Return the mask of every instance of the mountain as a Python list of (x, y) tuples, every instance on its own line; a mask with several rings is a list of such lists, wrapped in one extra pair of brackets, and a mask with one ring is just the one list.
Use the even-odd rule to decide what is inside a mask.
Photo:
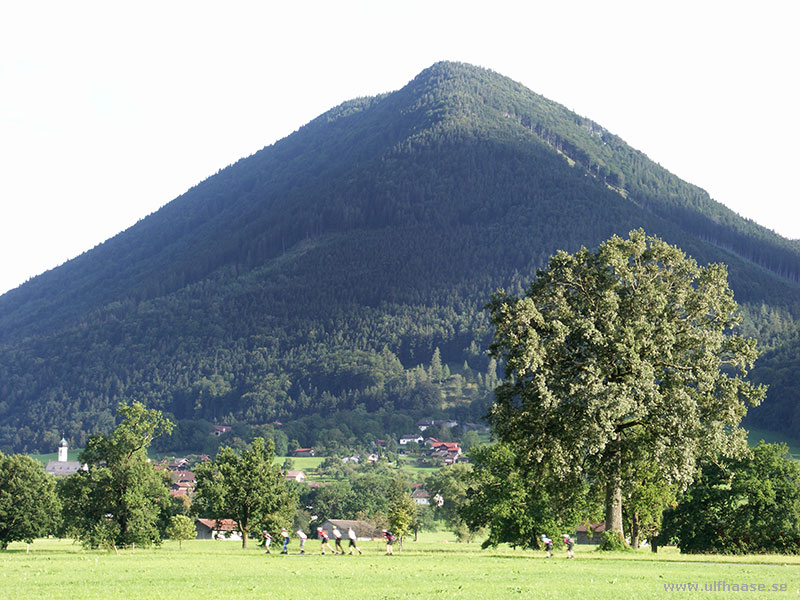
[[(701, 262), (727, 262), (731, 286), (745, 310), (747, 330), (759, 335), (773, 354), (773, 370), (781, 371), (798, 344), (797, 318), (800, 313), (800, 246), (742, 218), (653, 162), (604, 128), (494, 72), (463, 64), (438, 62), (396, 92), (344, 102), (278, 142), (218, 172), (134, 226), (88, 252), (0, 297), (0, 449), (47, 450), (65, 434), (79, 446), (89, 432), (111, 428), (116, 403), (135, 398), (171, 414), (180, 424), (177, 444), (193, 445), (211, 422), (232, 423), (247, 431), (281, 420), (288, 439), (305, 444), (331, 439), (346, 441), (408, 429), (416, 417), (447, 413), (477, 421), (485, 409), (498, 373), (484, 351), (490, 333), (483, 306), (497, 287), (520, 291), (558, 248), (573, 251), (640, 227), (677, 245)], [(779, 399), (770, 397), (760, 424), (800, 435), (800, 415), (794, 415), (800, 382), (789, 383)], [(439, 373), (433, 356), (437, 353), (447, 370)]]

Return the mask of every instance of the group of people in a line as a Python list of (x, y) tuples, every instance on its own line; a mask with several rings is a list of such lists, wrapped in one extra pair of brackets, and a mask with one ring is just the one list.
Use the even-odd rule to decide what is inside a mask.
[[(343, 533), (338, 527), (334, 527), (331, 532), (334, 538), (335, 544), (335, 548), (330, 545), (330, 537), (327, 531), (321, 527), (317, 527), (317, 533), (321, 543), (321, 554), (326, 554), (326, 547), (331, 553), (344, 555), (345, 551), (342, 545)], [(352, 528), (348, 528), (347, 533), (347, 537), (349, 544), (349, 554), (352, 555), (356, 551), (360, 555), (364, 552), (357, 546), (357, 534)], [(288, 554), (288, 547), (290, 536), (286, 529), (282, 527), (281, 534), (283, 540), (283, 544), (281, 554)], [(306, 533), (301, 530), (296, 530), (300, 545), (300, 555), (305, 555), (304, 547), (308, 537)], [(268, 531), (264, 531), (263, 534), (266, 553), (270, 554), (270, 547), (272, 540), (272, 536)], [(387, 550), (387, 555), (392, 553)], [(391, 544), (387, 540), (387, 546)], [(393, 542), (394, 536), (391, 536)]]
[[(574, 542), (568, 534), (563, 534), (563, 540), (567, 550), (567, 558), (571, 559), (575, 558), (573, 550)], [(548, 558), (552, 558), (553, 554), (553, 540), (544, 534), (541, 537)]]
[[(344, 555), (345, 551), (342, 545), (343, 532), (334, 526), (331, 532), (333, 536), (335, 547), (330, 546), (330, 537), (327, 531), (322, 527), (317, 527), (317, 533), (321, 543), (321, 555), (326, 555), (326, 548), (334, 555)], [(349, 546), (349, 554), (353, 555), (356, 550), (360, 556), (363, 552), (357, 545), (357, 534), (352, 528), (348, 528), (347, 535)], [(392, 532), (384, 529), (382, 534), (386, 544), (386, 555), (393, 555), (393, 544), (396, 538)], [(543, 533), (541, 537), (548, 558), (553, 558), (553, 540)], [(563, 540), (567, 550), (567, 558), (571, 559), (575, 557), (573, 552), (574, 542), (568, 534), (563, 534)], [(283, 542), (281, 554), (288, 554), (288, 545), (291, 537), (286, 529), (282, 527), (281, 534)], [(304, 555), (304, 545), (308, 538), (307, 534), (301, 530), (296, 531), (300, 544), (300, 555)], [(273, 538), (267, 530), (263, 534), (266, 553), (270, 554), (270, 546)]]

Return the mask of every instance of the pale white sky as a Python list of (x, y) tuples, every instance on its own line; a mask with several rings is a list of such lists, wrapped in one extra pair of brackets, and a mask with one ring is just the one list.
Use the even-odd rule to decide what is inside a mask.
[(722, 2), (698, 0), (661, 2), (599, 0), (494, 2), (458, 0), (352, 1), (240, 2), (164, 1), (108, 2), (27, 0), (0, 4), (0, 293), (60, 264), (125, 229), (223, 167), (283, 137), (343, 100), (399, 89), (423, 69), (440, 60), (458, 60), (493, 69), (597, 122), (682, 178), (701, 187), (733, 210), (789, 237), (800, 238), (800, 205), (796, 180), (800, 134), (798, 74), (800, 5), (794, 1)]

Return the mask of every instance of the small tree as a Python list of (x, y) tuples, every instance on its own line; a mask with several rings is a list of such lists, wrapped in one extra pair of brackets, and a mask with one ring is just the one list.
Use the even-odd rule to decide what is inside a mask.
[(170, 522), (166, 530), (167, 536), (171, 539), (179, 541), (179, 548), (182, 549), (182, 541), (187, 540), (196, 539), (197, 533), (194, 523), (194, 520), (187, 516), (183, 515), (174, 515), (170, 518)]
[(437, 497), (441, 499), (441, 503), (434, 501), (433, 506), (436, 517), (442, 519), (457, 537), (459, 541), (471, 542), (475, 531), (468, 527), (462, 516), (461, 511), (467, 500), (467, 490), (471, 477), (472, 466), (465, 464), (455, 464), (448, 467), (441, 469), (430, 476), (425, 483), (425, 488), (433, 498)]
[(524, 463), (507, 444), (499, 443), (491, 445), (482, 445), (472, 450), (470, 456), (472, 467), (467, 486), (465, 503), (460, 507), (459, 514), (469, 528), (474, 531), (484, 527), (489, 528), (489, 534), (482, 544), (484, 548), (508, 542), (512, 547), (537, 548), (540, 535), (562, 530), (564, 526), (574, 524), (574, 514), (586, 512), (582, 503), (586, 494), (583, 489), (575, 488), (565, 491), (561, 496), (566, 498), (567, 492), (572, 494), (570, 501), (563, 504), (554, 500), (553, 496), (559, 483), (543, 469), (532, 471), (523, 469)]
[(42, 536), (52, 532), (59, 518), (60, 508), (55, 492), (55, 484), (52, 478), (46, 474), (41, 463), (27, 456), (17, 454), (6, 456), (0, 453), (0, 549), (6, 550), (10, 542), (21, 541), (32, 543), (34, 538)]
[(242, 534), (242, 547), (247, 548), (248, 538), (255, 525), (271, 529), (289, 526), (297, 504), (296, 497), (290, 490), (274, 460), (274, 445), (271, 440), (265, 443), (263, 438), (256, 438), (250, 447), (238, 454), (228, 447), (222, 447), (215, 460), (200, 465), (196, 471), (197, 480), (195, 502), (199, 513), (210, 518), (235, 520)]
[(403, 539), (413, 528), (417, 520), (417, 505), (408, 492), (404, 488), (401, 482), (395, 479), (389, 505), (388, 516), (390, 527), (399, 540), (401, 551), (403, 544)]

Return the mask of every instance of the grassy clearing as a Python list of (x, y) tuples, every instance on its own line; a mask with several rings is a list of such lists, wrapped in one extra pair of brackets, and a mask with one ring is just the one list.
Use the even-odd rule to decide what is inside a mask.
[[(12, 544), (9, 550), (0, 554), (0, 597), (9, 599), (46, 597), (91, 599), (196, 597), (205, 599), (254, 598), (306, 599), (317, 596), (336, 598), (664, 598), (664, 584), (696, 583), (702, 585), (717, 582), (757, 584), (786, 584), (788, 591), (777, 597), (796, 596), (800, 591), (800, 558), (776, 556), (738, 557), (685, 557), (668, 548), (656, 555), (646, 551), (616, 555), (594, 552), (592, 548), (578, 547), (576, 560), (567, 560), (560, 554), (549, 560), (541, 553), (504, 548), (482, 551), (477, 544), (453, 544), (445, 533), (422, 535), (420, 542), (406, 542), (404, 551), (392, 557), (384, 556), (384, 546), (377, 542), (362, 542), (364, 556), (319, 556), (319, 544), (309, 539), (306, 556), (298, 556), (297, 540), (292, 540), (290, 556), (266, 555), (255, 545), (244, 552), (236, 541), (185, 541), (183, 550), (169, 540), (159, 549), (114, 552), (84, 551), (67, 540), (38, 540), (27, 554), (23, 543)], [(681, 597), (731, 597), (731, 592), (702, 592), (680, 592)], [(746, 598), (776, 597), (773, 592), (747, 592)]]
[(785, 443), (788, 447), (790, 457), (796, 460), (800, 460), (800, 440), (795, 439), (778, 433), (764, 430), (754, 429), (748, 429), (748, 442), (750, 446), (755, 446), (762, 440), (768, 443)]

